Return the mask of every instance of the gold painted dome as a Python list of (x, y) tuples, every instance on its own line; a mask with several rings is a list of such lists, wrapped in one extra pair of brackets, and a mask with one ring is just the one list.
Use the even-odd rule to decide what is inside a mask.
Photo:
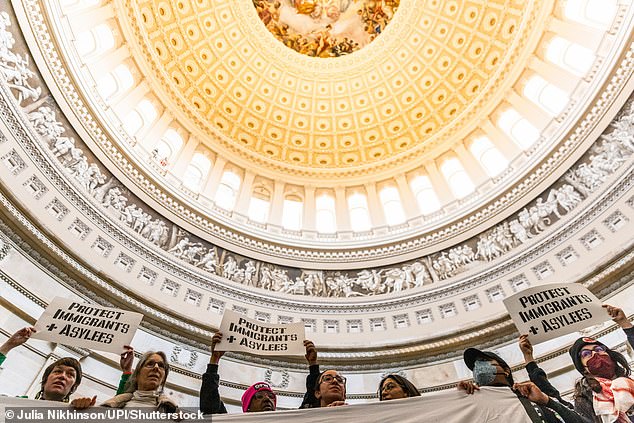
[(430, 1), (403, 1), (380, 37), (363, 49), (335, 60), (307, 57), (283, 46), (263, 25), (251, 1), (210, 1), (195, 2), (129, 1), (119, 17), (136, 35), (130, 39), (143, 54), (136, 57), (154, 89), (187, 128), (195, 132), (212, 151), (242, 163), (256, 163), (280, 174), (326, 178), (370, 174), (386, 169), (403, 171), (418, 164), (434, 149), (448, 149), (458, 134), (466, 135), (473, 130), (482, 115), (495, 109), (501, 99), (495, 95), (514, 83), (518, 73), (524, 68), (525, 50), (543, 24), (536, 17), (550, 10), (552, 3), (500, 0), (482, 2)]

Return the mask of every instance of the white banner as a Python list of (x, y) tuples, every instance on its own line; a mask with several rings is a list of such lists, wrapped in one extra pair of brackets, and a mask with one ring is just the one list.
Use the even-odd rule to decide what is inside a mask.
[(223, 339), (216, 347), (216, 351), (235, 351), (246, 352), (258, 355), (275, 355), (279, 356), (304, 355), (305, 351), (303, 344), (305, 337), (305, 328), (302, 322), (290, 324), (269, 324), (248, 318), (241, 314), (231, 311), (225, 310), (219, 331), (223, 334)]
[(577, 331), (593, 325), (603, 323), (610, 318), (603, 308), (600, 301), (586, 288), (579, 284), (567, 283), (565, 284), (549, 284), (526, 289), (504, 300), (505, 305), (520, 334), (527, 334), (531, 342), (535, 344)]
[(123, 345), (129, 345), (144, 315), (139, 313), (92, 304), (87, 304), (65, 298), (55, 297), (40, 317), (35, 325), (36, 332), (32, 338), (45, 340), (68, 345), (120, 354), (123, 350)]
[[(187, 419), (182, 421), (208, 421), (232, 423), (322, 423), (333, 422), (400, 423), (440, 422), (445, 423), (532, 423), (516, 395), (508, 388), (483, 387), (472, 396), (456, 389), (427, 394), (421, 397), (319, 409), (291, 410), (284, 411), (215, 415), (209, 420), (193, 420)], [(71, 407), (58, 403), (6, 397), (0, 403), (0, 422), (4, 422), (5, 413), (11, 412), (13, 417), (18, 417), (20, 410), (13, 407), (24, 407), (25, 412), (33, 412), (25, 407), (47, 408), (56, 407)], [(106, 417), (106, 409), (99, 407), (91, 407), (83, 412), (95, 413), (90, 417), (96, 423)], [(65, 420), (56, 420), (61, 423), (76, 420), (66, 416)], [(133, 421), (146, 422), (153, 422), (157, 420), (139, 419)], [(119, 420), (109, 419), (110, 423), (133, 420)], [(194, 414), (195, 408), (183, 410)], [(101, 402), (107, 398), (98, 398), (97, 403)], [(18, 420), (6, 419), (12, 423)]]

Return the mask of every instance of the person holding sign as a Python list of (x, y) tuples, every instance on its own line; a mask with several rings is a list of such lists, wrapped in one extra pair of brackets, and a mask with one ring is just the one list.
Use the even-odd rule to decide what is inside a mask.
[(533, 382), (514, 383), (510, 366), (499, 356), (492, 352), (479, 350), (475, 348), (468, 348), (464, 353), (464, 362), (473, 373), (475, 384), (469, 381), (461, 381), (458, 385), (458, 390), (463, 390), (468, 394), (473, 395), (482, 386), (492, 386), (507, 387), (516, 392), (518, 396), (530, 400), (530, 404), (525, 404), (526, 410), (529, 415), (542, 416), (542, 422), (551, 423), (590, 423), (574, 411), (569, 409), (551, 398), (543, 392)]
[(310, 408), (330, 407), (334, 406), (347, 405), (345, 402), (346, 390), (346, 379), (333, 369), (327, 370), (320, 373), (319, 365), (317, 361), (317, 350), (313, 342), (305, 339), (304, 344), (306, 351), (305, 357), (309, 364), (309, 374), (306, 379), (306, 386), (307, 390), (302, 403), (299, 409)]
[[(631, 377), (631, 369), (626, 358), (620, 353), (609, 348), (598, 340), (586, 337), (581, 337), (575, 341), (569, 352), (576, 369), (584, 376), (576, 382), (574, 395), (575, 409), (578, 413), (598, 423), (612, 422), (625, 423), (634, 422), (634, 381)], [(622, 309), (608, 305), (604, 305), (606, 310), (615, 323), (619, 325), (625, 333), (629, 344), (634, 348), (634, 326), (627, 318)]]
[[(63, 402), (69, 402), (69, 397), (74, 393), (81, 382), (82, 378), (82, 371), (80, 363), (74, 358), (70, 357), (63, 357), (50, 364), (44, 371), (41, 381), (41, 389), (36, 395), (35, 399)], [(13, 349), (25, 343), (36, 331), (34, 327), (25, 327), (12, 334), (0, 347), (0, 365), (4, 362), (8, 353)], [(84, 408), (88, 405), (94, 405), (96, 401), (96, 397), (83, 397), (76, 398), (71, 402), (71, 406), (78, 408)]]
[(169, 365), (165, 353), (158, 351), (157, 352), (149, 351), (144, 354), (140, 359), (134, 371), (130, 377), (126, 385), (125, 393), (117, 395), (101, 404), (102, 406), (114, 408), (139, 407), (152, 407), (161, 412), (168, 413), (176, 413), (178, 410), (178, 406), (170, 397), (166, 396), (163, 392), (167, 377), (169, 373)]
[[(217, 332), (212, 338), (210, 361), (205, 372), (202, 376), (202, 383), (200, 393), (200, 411), (204, 414), (226, 414), (227, 410), (219, 395), (219, 377), (218, 370), (220, 358), (224, 355), (224, 351), (216, 351), (216, 347), (222, 341), (223, 333)], [(272, 411), (276, 411), (276, 395), (269, 384), (265, 382), (258, 382), (249, 387), (244, 393), (242, 397), (242, 406), (243, 412), (251, 412)]]

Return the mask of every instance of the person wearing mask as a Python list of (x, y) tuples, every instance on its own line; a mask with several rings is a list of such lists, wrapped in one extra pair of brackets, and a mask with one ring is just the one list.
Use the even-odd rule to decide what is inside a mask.
[(346, 379), (335, 370), (331, 369), (320, 373), (320, 368), (318, 362), (318, 355), (317, 350), (313, 342), (305, 339), (304, 344), (306, 351), (305, 357), (309, 365), (309, 373), (306, 379), (306, 391), (300, 409), (345, 405), (345, 387)]
[[(609, 348), (598, 340), (586, 337), (581, 337), (575, 341), (569, 351), (570, 355), (575, 367), (583, 377), (576, 382), (574, 394), (575, 410), (580, 414), (597, 423), (629, 423), (634, 422), (634, 381), (631, 377), (631, 369), (626, 358), (620, 353)], [(622, 309), (608, 305), (604, 305), (608, 313), (615, 323), (619, 325), (625, 333), (629, 344), (634, 348), (634, 327), (625, 315)]]
[(545, 394), (532, 382), (514, 383), (510, 366), (499, 356), (492, 352), (479, 350), (475, 348), (470, 348), (464, 351), (464, 362), (473, 373), (475, 384), (469, 381), (461, 381), (458, 385), (458, 390), (463, 390), (468, 394), (473, 394), (483, 386), (490, 386), (507, 387), (520, 396), (530, 399), (530, 405), (525, 405), (529, 414), (534, 414), (541, 417), (543, 422), (550, 423), (590, 423), (572, 410)]
[[(211, 355), (209, 363), (205, 372), (202, 376), (202, 383), (199, 398), (200, 402), (199, 405), (200, 411), (204, 414), (226, 414), (227, 412), (225, 405), (220, 398), (219, 391), (219, 376), (218, 372), (219, 362), (225, 351), (216, 351), (217, 344), (221, 342), (223, 336), (221, 332), (217, 332), (212, 338), (211, 349)], [(269, 384), (265, 382), (259, 382), (250, 386), (244, 393), (242, 397), (242, 406), (243, 412), (276, 411), (276, 395)]]
[(380, 381), (377, 395), (380, 401), (413, 397), (421, 395), (417, 388), (408, 380), (402, 376), (395, 374), (388, 374)]
[(164, 388), (169, 372), (169, 365), (167, 361), (165, 353), (158, 351), (157, 352), (149, 351), (144, 354), (140, 359), (135, 369), (126, 384), (125, 392), (105, 401), (101, 405), (107, 407), (115, 408), (138, 407), (151, 407), (161, 412), (170, 413), (176, 413), (178, 410), (178, 405), (170, 398), (164, 394)]
[[(92, 397), (82, 397), (76, 398), (70, 401), (70, 397), (76, 390), (80, 384), (82, 379), (82, 369), (79, 361), (71, 357), (63, 357), (50, 364), (44, 371), (42, 378), (39, 392), (36, 394), (35, 399), (68, 403), (69, 401), (71, 406), (77, 408), (84, 408), (87, 406), (94, 405), (96, 401), (96, 396)], [(8, 338), (0, 347), (0, 365), (5, 361), (9, 352), (15, 348), (25, 343), (36, 331), (34, 327), (26, 327), (17, 331)]]

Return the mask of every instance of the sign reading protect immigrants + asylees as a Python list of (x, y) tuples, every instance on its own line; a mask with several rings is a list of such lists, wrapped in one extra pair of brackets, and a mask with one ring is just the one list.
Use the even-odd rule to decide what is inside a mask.
[(226, 309), (219, 330), (223, 335), (222, 341), (216, 347), (216, 351), (233, 351), (246, 352), (256, 355), (276, 355), (280, 356), (301, 355), (305, 354), (303, 343), (305, 336), (305, 328), (303, 322), (288, 324), (269, 324), (247, 318), (243, 315)]
[(124, 345), (129, 345), (143, 317), (140, 313), (92, 304), (87, 304), (65, 298), (56, 297), (51, 302), (35, 324), (36, 333), (31, 337), (68, 345), (121, 354)]
[(586, 288), (580, 284), (570, 283), (563, 284), (549, 284), (526, 289), (504, 300), (505, 305), (520, 334), (527, 334), (533, 344), (539, 343), (586, 328), (590, 326), (603, 323), (609, 318), (600, 301)]

